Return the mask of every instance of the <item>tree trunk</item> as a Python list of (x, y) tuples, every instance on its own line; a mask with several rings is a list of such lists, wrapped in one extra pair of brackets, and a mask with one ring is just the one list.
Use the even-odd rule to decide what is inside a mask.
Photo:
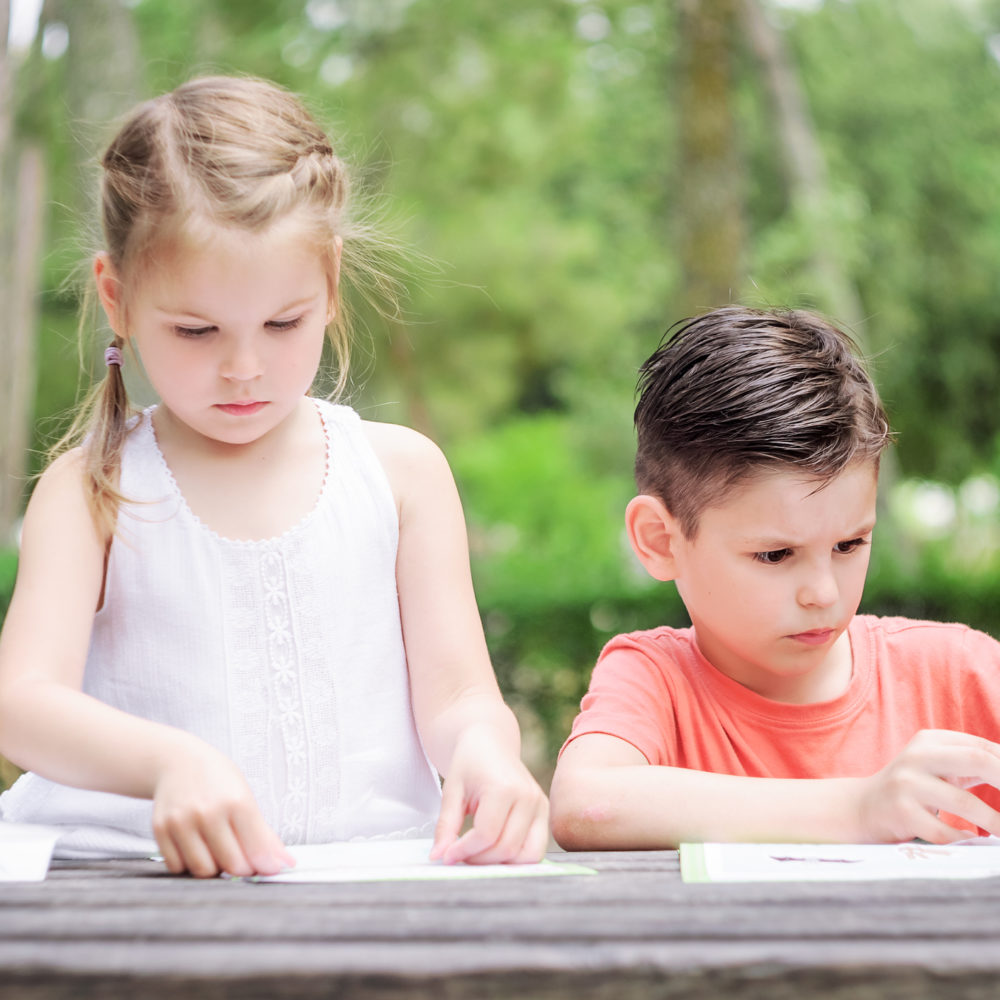
[(743, 184), (731, 98), (731, 62), (737, 16), (736, 0), (683, 0), (679, 5), (680, 47), (681, 54), (678, 85), (681, 209), (679, 228), (683, 285), (679, 303), (685, 315), (728, 303), (740, 293), (744, 234)]
[(7, 48), (7, 43), (10, 21), (10, 0), (0, 0), (0, 164), (4, 163), (4, 155), (9, 141), (11, 117), (12, 91), (10, 84), (11, 73)]
[(13, 540), (13, 531), (26, 491), (27, 458), (33, 419), (36, 382), (36, 347), (45, 207), (45, 167), (41, 150), (34, 145), (23, 148), (18, 157), (12, 252), (9, 256), (9, 282), (4, 321), (0, 326), (0, 350), (4, 359), (0, 403), (3, 434), (0, 443), (0, 463), (2, 467), (2, 484), (0, 488), (0, 523), (4, 532), (3, 541), (8, 544)]
[(809, 250), (811, 279), (810, 296), (840, 324), (848, 326), (859, 339), (863, 312), (857, 291), (836, 254), (836, 248), (840, 242), (831, 228), (828, 207), (831, 200), (825, 161), (803, 91), (780, 32), (769, 21), (758, 0), (742, 0), (742, 12), (747, 38), (760, 65), (774, 111), (776, 133), (781, 149), (791, 211), (806, 230)]
[[(777, 134), (781, 147), (791, 210), (805, 229), (810, 257), (811, 284), (809, 294), (836, 323), (849, 331), (864, 353), (871, 354), (871, 338), (863, 329), (865, 314), (855, 285), (837, 254), (837, 247), (844, 245), (828, 210), (831, 198), (825, 160), (799, 79), (792, 66), (782, 35), (769, 21), (758, 0), (742, 0), (743, 18), (748, 39), (761, 66), (774, 107)], [(890, 447), (883, 456), (880, 467), (879, 506), (883, 512), (892, 486), (900, 476), (896, 453)], [(901, 549), (909, 543), (900, 537), (896, 543)]]
[(7, 34), (9, 23), (9, 1), (0, 0), (0, 313), (4, 317), (0, 327), (0, 445), (0, 545), (12, 544), (25, 492), (28, 454), (35, 388), (35, 353), (45, 197), (43, 156), (37, 147), (20, 148), (12, 131), (12, 82), (14, 71), (7, 48)]

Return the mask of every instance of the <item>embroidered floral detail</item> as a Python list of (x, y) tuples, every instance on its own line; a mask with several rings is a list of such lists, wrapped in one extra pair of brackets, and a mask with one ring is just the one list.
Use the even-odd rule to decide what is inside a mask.
[(279, 549), (268, 547), (261, 554), (259, 563), (264, 601), (267, 653), (273, 701), (277, 708), (278, 723), (284, 749), (286, 781), (279, 807), (280, 816), (279, 835), (288, 843), (299, 843), (305, 839), (307, 827), (307, 738), (301, 691), (299, 666), (288, 599), (284, 560)]

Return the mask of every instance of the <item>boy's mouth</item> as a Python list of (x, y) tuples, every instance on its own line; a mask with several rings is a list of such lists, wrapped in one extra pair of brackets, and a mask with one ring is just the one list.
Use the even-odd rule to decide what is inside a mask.
[(791, 635), (789, 638), (807, 645), (821, 645), (828, 641), (830, 637), (834, 634), (835, 630), (830, 627), (825, 629), (817, 629)]

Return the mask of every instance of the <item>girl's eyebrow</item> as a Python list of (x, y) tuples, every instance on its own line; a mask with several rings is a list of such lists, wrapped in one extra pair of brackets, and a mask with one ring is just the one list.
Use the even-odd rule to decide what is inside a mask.
[[(196, 318), (200, 321), (208, 318), (212, 313), (182, 308), (170, 308), (164, 305), (155, 305), (156, 311), (165, 316), (176, 319), (182, 317), (192, 320)], [(293, 301), (270, 313), (269, 317), (279, 316), (285, 313), (294, 311), (311, 305), (320, 298), (320, 292)], [(215, 325), (214, 319), (209, 325)]]

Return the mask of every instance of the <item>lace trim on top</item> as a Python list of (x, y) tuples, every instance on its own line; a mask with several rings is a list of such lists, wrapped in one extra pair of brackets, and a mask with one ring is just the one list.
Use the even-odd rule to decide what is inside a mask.
[(142, 413), (141, 432), (150, 437), (153, 450), (179, 507), (198, 528), (214, 539), (226, 545), (250, 548), (258, 548), (278, 545), (307, 528), (322, 506), (331, 487), (331, 456), (332, 452), (331, 429), (318, 401), (310, 398), (321, 424), (325, 450), (323, 479), (312, 508), (296, 523), (277, 535), (262, 539), (234, 539), (219, 533), (206, 524), (191, 508), (160, 448), (152, 418), (156, 405), (148, 407)]

